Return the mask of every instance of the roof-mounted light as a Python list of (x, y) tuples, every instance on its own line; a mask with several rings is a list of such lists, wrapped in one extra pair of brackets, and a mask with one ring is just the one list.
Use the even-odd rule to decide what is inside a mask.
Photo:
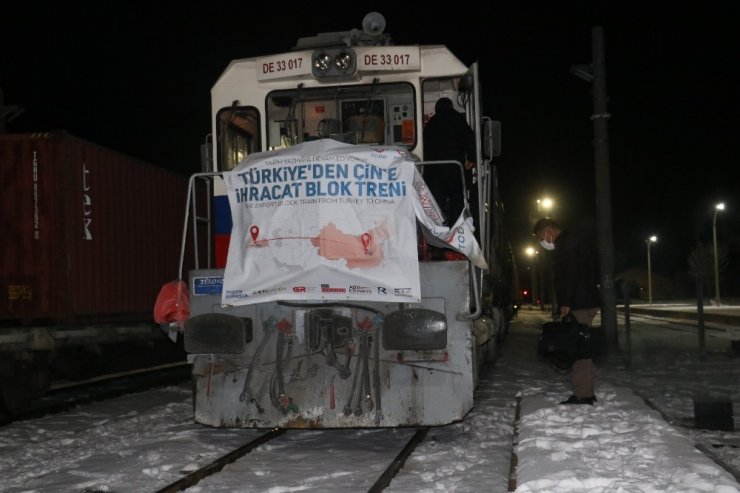
[(335, 65), (339, 71), (346, 71), (351, 68), (354, 60), (353, 56), (351, 54), (344, 52), (340, 52), (342, 53), (337, 54), (334, 60)]
[(324, 53), (319, 53), (314, 55), (313, 66), (314, 71), (314, 75), (319, 76), (317, 75), (323, 74), (330, 68), (331, 64), (331, 58), (328, 54)]

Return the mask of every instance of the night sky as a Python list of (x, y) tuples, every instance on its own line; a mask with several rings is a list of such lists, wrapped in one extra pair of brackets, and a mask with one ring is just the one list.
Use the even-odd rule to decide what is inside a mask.
[(589, 223), (595, 216), (592, 99), (590, 84), (568, 73), (571, 66), (591, 62), (591, 29), (603, 25), (605, 35), (613, 220), (616, 271), (646, 265), (645, 238), (655, 233), (659, 238), (652, 255), (654, 271), (668, 276), (685, 269), (688, 253), (697, 241), (710, 242), (713, 204), (724, 200), (727, 208), (717, 219), (718, 240), (731, 248), (726, 291), (740, 295), (740, 172), (740, 123), (740, 4), (736, 2), (660, 2), (653, 6), (640, 2), (566, 2), (488, 2), (446, 2), (450, 7), (429, 8), (427, 2), (310, 2), (293, 14), (294, 3), (213, 1), (191, 6), (189, 2), (114, 2), (82, 7), (34, 2), (4, 8), (0, 42), (0, 82), (6, 103), (23, 107), (26, 111), (7, 125), (8, 132), (67, 130), (73, 135), (186, 174), (199, 170), (199, 147), (210, 130), (210, 88), (231, 60), (290, 50), (299, 37), (360, 27), (363, 15), (375, 9), (383, 14), (394, 43), (445, 44), (465, 63), (480, 62), (485, 114), (503, 123), (503, 155), (497, 161), (508, 230), (518, 256), (531, 237), (531, 218), (537, 197), (551, 195), (558, 205), (552, 215), (567, 227)]

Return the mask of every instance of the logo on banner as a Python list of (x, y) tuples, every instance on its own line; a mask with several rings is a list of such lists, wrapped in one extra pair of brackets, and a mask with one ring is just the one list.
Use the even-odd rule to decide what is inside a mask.
[(344, 288), (336, 287), (331, 287), (330, 284), (321, 284), (321, 292), (324, 293), (346, 293), (348, 289)]

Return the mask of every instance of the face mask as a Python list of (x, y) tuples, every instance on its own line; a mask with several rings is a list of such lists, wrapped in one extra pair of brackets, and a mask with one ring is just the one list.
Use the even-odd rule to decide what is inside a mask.
[(543, 249), (550, 251), (554, 250), (556, 248), (555, 247), (554, 243), (549, 242), (543, 239), (543, 240), (540, 241), (540, 245), (541, 245)]

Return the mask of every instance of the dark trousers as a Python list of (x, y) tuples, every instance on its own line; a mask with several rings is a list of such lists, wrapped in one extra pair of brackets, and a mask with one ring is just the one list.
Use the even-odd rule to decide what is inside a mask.
[[(594, 396), (594, 386), (595, 374), (593, 361), (590, 357), (589, 359), (580, 359), (575, 361), (572, 368), (572, 384), (573, 396), (586, 398)], [(571, 313), (578, 322), (591, 327), (594, 318), (599, 308), (590, 308), (588, 309), (571, 310)]]
[(430, 165), (426, 167), (423, 177), (428, 187), (440, 208), (445, 216), (445, 225), (452, 226), (459, 216), (463, 209), (464, 205), (463, 193), (464, 195), (463, 182), (459, 169), (456, 165), (440, 164), (438, 165)]

